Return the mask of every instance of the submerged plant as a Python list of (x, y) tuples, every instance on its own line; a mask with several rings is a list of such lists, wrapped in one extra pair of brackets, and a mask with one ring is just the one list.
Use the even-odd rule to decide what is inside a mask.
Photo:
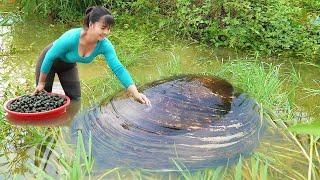
[(315, 121), (315, 122), (308, 124), (298, 124), (293, 126), (289, 128), (290, 131), (295, 132), (301, 134), (308, 134), (316, 136), (320, 136), (320, 123), (319, 121)]
[(307, 93), (308, 95), (306, 96), (320, 96), (320, 80), (313, 80), (316, 85), (316, 87), (318, 87), (317, 89), (311, 88), (304, 88), (304, 89)]
[[(75, 153), (72, 157), (65, 156), (68, 154), (64, 146), (64, 149), (60, 147), (60, 152), (59, 152), (53, 148), (57, 146), (52, 147), (48, 147), (52, 153), (56, 156), (56, 160), (52, 160), (54, 165), (60, 178), (69, 179), (82, 179), (86, 177), (91, 178), (91, 174), (94, 162), (91, 155), (91, 150), (92, 146), (91, 137), (89, 137), (88, 146), (87, 144), (88, 149), (86, 150), (83, 139), (81, 131), (78, 131), (77, 141)], [(55, 177), (50, 175), (44, 170), (31, 163), (28, 164), (29, 169), (33, 172), (36, 177), (42, 178), (55, 179)], [(40, 156), (40, 160), (42, 159)]]
[[(288, 89), (283, 88), (283, 85), (289, 78), (296, 83), (300, 78), (296, 72), (293, 78), (283, 77), (280, 71), (282, 65), (276, 65), (243, 59), (233, 61), (229, 60), (218, 67), (209, 66), (201, 67), (202, 71), (191, 71), (190, 65), (186, 68), (182, 67), (185, 59), (177, 53), (172, 52), (168, 62), (158, 65), (158, 73), (154, 79), (158, 79), (166, 76), (184, 73), (200, 73), (213, 75), (217, 75), (232, 82), (237, 87), (248, 93), (257, 100), (263, 109), (263, 116), (271, 116), (279, 127), (286, 127), (291, 125), (294, 117), (294, 104), (288, 99)], [(242, 158), (235, 169), (229, 170), (223, 167), (213, 168), (191, 172), (186, 169), (185, 166), (175, 161), (176, 166), (180, 174), (179, 178), (194, 179), (210, 179), (223, 176), (226, 180), (230, 178), (259, 179), (274, 178), (278, 177), (292, 179), (305, 179), (312, 176), (316, 178), (319, 176), (316, 169), (320, 165), (312, 161), (315, 159), (319, 162), (318, 148), (319, 144), (316, 137), (312, 136), (309, 152), (305, 151), (305, 147), (300, 144), (303, 150), (292, 149), (280, 143), (269, 144), (263, 141), (262, 146), (269, 150), (267, 147), (274, 147), (271, 149), (272, 155), (261, 153), (256, 153), (249, 159)], [(51, 158), (50, 162), (65, 179), (80, 178), (92, 178), (92, 169), (94, 161), (90, 155), (90, 149), (86, 149), (79, 135), (78, 138), (78, 143), (74, 154), (70, 154), (68, 146), (57, 146), (49, 136), (53, 135), (50, 131), (56, 131), (54, 128), (46, 130), (42, 128), (28, 127), (23, 129), (27, 129), (27, 133), (26, 137), (17, 134), (25, 131), (11, 125), (3, 119), (4, 112), (0, 110), (2, 118), (0, 122), (2, 130), (0, 134), (0, 139), (2, 144), (8, 144), (4, 140), (13, 130), (13, 140), (11, 144), (18, 144), (14, 142), (24, 141), (20, 147), (30, 147), (35, 146), (41, 149), (47, 148), (52, 149), (52, 153), (57, 159)], [(134, 30), (128, 31), (118, 31), (111, 37), (119, 46), (119, 59), (123, 61), (125, 65), (137, 64), (149, 60), (150, 56), (147, 53), (153, 49), (153, 44), (148, 39), (151, 37), (142, 35)], [(92, 105), (104, 98), (108, 97), (115, 92), (121, 89), (120, 85), (111, 72), (107, 71), (103, 76), (92, 80), (85, 80), (81, 81), (84, 101), (87, 101), (87, 106)], [(29, 72), (27, 83), (17, 83), (14, 78), (8, 76), (3, 80), (9, 84), (4, 92), (5, 99), (17, 96), (31, 89), (33, 76), (32, 78)], [(43, 156), (44, 152), (40, 150), (35, 153), (39, 160), (34, 164), (29, 164), (29, 167), (36, 177), (45, 178), (57, 178), (37, 166), (40, 162), (46, 161)], [(117, 171), (121, 168), (113, 168), (105, 171), (98, 179), (103, 179), (112, 174), (119, 179), (123, 178), (123, 172)], [(151, 173), (145, 173), (145, 170), (133, 170), (129, 174), (138, 179), (147, 179), (155, 175)], [(241, 28), (239, 40), (237, 34), (231, 34), (230, 39), (230, 43), (237, 46), (244, 42), (245, 38), (241, 35), (245, 35)], [(292, 167), (309, 164), (308, 175), (294, 169)], [(307, 128), (298, 131), (316, 135), (317, 131), (317, 126), (312, 130)], [(184, 32), (189, 31), (193, 34), (199, 31), (193, 31), (197, 26), (188, 27), (182, 26)], [(290, 39), (285, 37), (280, 42), (285, 41), (284, 48), (290, 45)], [(222, 42), (220, 38), (227, 32), (220, 32), (215, 42)], [(182, 15), (188, 15), (189, 7), (184, 7), (185, 12), (178, 12)], [(315, 88), (309, 93), (313, 95), (319, 95), (319, 91)], [(205, 24), (207, 22), (195, 21), (185, 21), (193, 23), (192, 25), (199, 23)], [(210, 28), (207, 33), (213, 33), (218, 29)], [(232, 19), (227, 20), (235, 25), (239, 22)], [(291, 161), (297, 165), (291, 166), (287, 165), (288, 161)], [(194, 10), (201, 13), (205, 11), (198, 8)], [(166, 27), (167, 22), (163, 21), (161, 27)], [(138, 2), (134, 2), (136, 7), (141, 7)], [(267, 40), (272, 44), (274, 40), (272, 38)], [(23, 162), (18, 155), (16, 160)], [(275, 24), (277, 29), (283, 25)], [(8, 145), (3, 147), (12, 147), (9, 142)], [(187, 2), (179, 1), (180, 5)], [(133, 38), (127, 38), (128, 34)], [(130, 30), (131, 24), (127, 25)], [(15, 171), (16, 175), (21, 172)], [(300, 143), (296, 138), (294, 141)], [(231, 30), (226, 33), (233, 33)], [(5, 156), (0, 152), (1, 157)], [(209, 34), (208, 39), (213, 34)], [(137, 78), (137, 83), (141, 80)], [(284, 128), (282, 132), (287, 132)], [(177, 177), (173, 175), (173, 180)], [(144, 1), (139, 2), (143, 5)], [(280, 31), (277, 31), (277, 37)], [(47, 3), (39, 1), (43, 4)], [(288, 136), (286, 140), (291, 138)], [(121, 2), (114, 2), (121, 4)]]
[[(0, 26), (9, 26), (22, 21), (22, 19), (19, 15), (12, 12), (2, 12), (0, 9)], [(2, 33), (1, 35), (3, 35)]]

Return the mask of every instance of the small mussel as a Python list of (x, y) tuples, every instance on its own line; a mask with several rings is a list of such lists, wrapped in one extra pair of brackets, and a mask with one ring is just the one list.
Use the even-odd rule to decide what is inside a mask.
[(12, 111), (24, 113), (32, 113), (48, 111), (59, 107), (63, 105), (66, 101), (66, 99), (58, 95), (44, 92), (40, 92), (33, 95), (24, 95), (18, 98), (13, 101), (8, 105), (8, 109)]

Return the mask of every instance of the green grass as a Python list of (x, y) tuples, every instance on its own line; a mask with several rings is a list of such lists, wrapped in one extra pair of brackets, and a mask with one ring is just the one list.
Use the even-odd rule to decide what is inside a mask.
[(280, 65), (274, 65), (265, 63), (261, 63), (258, 61), (250, 61), (239, 60), (235, 61), (227, 62), (223, 64), (217, 72), (208, 72), (211, 74), (226, 78), (227, 78), (237, 87), (241, 88), (243, 91), (248, 93), (258, 101), (268, 108), (272, 108), (277, 105), (287, 103), (287, 96), (286, 92), (281, 89), (284, 81), (280, 76)]
[(320, 80), (313, 80), (316, 85), (317, 88), (316, 89), (314, 88), (304, 88), (305, 92), (306, 90), (307, 96), (320, 96)]
[(293, 126), (289, 128), (290, 131), (295, 132), (301, 134), (309, 134), (315, 136), (319, 136), (320, 138), (320, 130), (319, 132), (320, 126), (320, 122), (319, 120), (314, 122), (313, 122), (309, 124), (298, 124)]
[[(91, 174), (94, 163), (94, 161), (92, 157), (91, 152), (92, 145), (91, 136), (89, 138), (87, 147), (88, 149), (85, 148), (83, 137), (81, 131), (78, 131), (77, 141), (75, 149), (71, 156), (68, 156), (69, 152), (65, 150), (71, 147), (68, 145), (60, 143), (64, 140), (58, 142), (59, 146), (58, 150), (53, 147), (45, 147), (45, 149), (50, 149), (50, 153), (51, 151), (55, 157), (52, 164), (55, 168), (60, 178), (65, 179), (82, 179), (86, 178), (91, 179)], [(37, 178), (44, 178), (55, 179), (55, 177), (49, 174), (43, 170), (38, 166), (34, 165), (35, 164), (29, 162), (28, 167), (33, 173)], [(36, 158), (42, 161), (47, 161), (43, 157), (36, 153)]]
[[(289, 113), (293, 112), (287, 90), (282, 89), (287, 79), (293, 79), (290, 77), (283, 77), (280, 72), (281, 66), (275, 66), (271, 64), (249, 61), (238, 60), (225, 62), (214, 70), (209, 66), (201, 67), (203, 74), (215, 75), (227, 79), (245, 92), (247, 92), (258, 101), (261, 106), (263, 112), (263, 116), (272, 117), (275, 121), (277, 127), (281, 127), (280, 122), (288, 122), (290, 126), (289, 117), (293, 116)], [(191, 172), (182, 164), (177, 161), (173, 161), (177, 168), (179, 175), (168, 175), (176, 178), (185, 179), (209, 179), (222, 176), (226, 179), (232, 178), (233, 179), (267, 179), (271, 177), (304, 178), (309, 176), (316, 177), (318, 176), (315, 169), (316, 165), (311, 163), (310, 168), (311, 175), (307, 175), (299, 172), (286, 166), (285, 161), (289, 159), (296, 162), (304, 165), (310, 163), (310, 159), (318, 159), (315, 141), (311, 144), (309, 154), (304, 146), (300, 145), (304, 148), (307, 155), (308, 159), (303, 159), (303, 153), (299, 152), (294, 152), (290, 153), (290, 148), (282, 147), (281, 143), (278, 149), (274, 147), (272, 150), (274, 155), (260, 153), (248, 159), (241, 158), (238, 164), (233, 168), (227, 168), (221, 167), (213, 169), (207, 169), (195, 172)], [(51, 162), (65, 179), (76, 179), (91, 178), (91, 173), (94, 162), (88, 155), (91, 151), (89, 147), (89, 152), (84, 151), (84, 145), (82, 141), (82, 137), (78, 135), (78, 142), (74, 149), (67, 146), (63, 146), (58, 150), (52, 148), (52, 152), (58, 159)], [(121, 86), (117, 81), (114, 75), (107, 71), (105, 77), (87, 81), (82, 81), (83, 87), (86, 93), (82, 94), (88, 102), (87, 107), (121, 90)], [(181, 58), (177, 55), (171, 52), (171, 59), (157, 66), (157, 74), (154, 78), (161, 78), (172, 75), (177, 75), (185, 73)], [(107, 170), (99, 176), (100, 178), (115, 177), (121, 179), (123, 176), (128, 177), (128, 172), (132, 176), (141, 179), (159, 177), (153, 173), (149, 174), (142, 170), (131, 170), (125, 171), (120, 167)], [(59, 134), (59, 132), (47, 133), (54, 129), (48, 129), (30, 128), (30, 132), (40, 134), (38, 143), (47, 144), (46, 140), (50, 135)], [(37, 177), (48, 178), (53, 176), (33, 165), (29, 164), (29, 167)], [(15, 128), (1, 120), (2, 125), (8, 129)], [(7, 96), (14, 96), (17, 92), (11, 91)], [(6, 138), (7, 134), (3, 133), (1, 137)], [(70, 152), (74, 152), (74, 156), (69, 156)], [(41, 160), (41, 153), (38, 155)]]
[[(212, 67), (208, 66), (203, 68), (204, 69), (203, 74), (215, 75), (229, 80), (243, 91), (248, 93), (260, 103), (261, 107), (262, 115), (266, 116), (271, 122), (275, 122), (275, 128), (284, 128), (282, 133), (287, 134), (287, 127), (297, 123), (296, 119), (293, 119), (295, 110), (299, 109), (297, 108), (293, 101), (294, 98), (288, 98), (291, 94), (295, 95), (297, 84), (301, 82), (299, 73), (295, 69), (291, 69), (291, 73), (281, 74), (281, 65), (274, 65), (260, 62), (256, 60), (242, 60), (230, 61), (224, 63), (219, 67)], [(284, 136), (296, 139), (295, 142), (300, 149), (300, 152), (290, 153), (291, 149), (280, 146), (282, 148), (274, 152), (275, 160), (264, 164), (259, 171), (259, 175), (260, 179), (265, 179), (269, 176), (275, 175), (290, 178), (306, 178), (309, 176), (301, 173), (295, 169), (290, 169), (290, 167), (286, 167), (287, 163), (279, 163), (289, 158), (294, 162), (298, 155), (301, 166), (305, 166), (312, 158), (310, 154), (306, 153), (308, 148), (302, 145), (302, 143), (297, 140), (296, 137), (289, 134)], [(168, 62), (157, 67), (160, 78), (166, 75), (178, 75), (185, 71), (181, 65), (181, 61), (178, 56), (172, 56), (172, 59)], [(183, 166), (176, 162), (175, 163), (176, 165), (181, 172), (184, 178), (191, 176), (189, 171), (185, 170)], [(236, 179), (243, 174), (247, 174), (248, 170), (244, 173), (238, 167)], [(315, 172), (315, 167), (311, 166), (312, 171)], [(268, 175), (268, 169), (273, 172)], [(302, 159), (305, 154), (306, 159)], [(248, 175), (246, 179), (250, 179)], [(282, 153), (287, 154), (282, 156)]]
[[(279, 142), (263, 142), (262, 147), (272, 147), (264, 151), (260, 149), (261, 153), (256, 153), (249, 158), (241, 158), (236, 166), (230, 167), (209, 168), (200, 171), (192, 172), (177, 160), (173, 161), (179, 173), (169, 173), (166, 177), (140, 169), (127, 170), (120, 167), (109, 169), (95, 178), (102, 179), (111, 177), (117, 179), (134, 177), (136, 179), (214, 179), (222, 176), (226, 179), (270, 179), (274, 178), (303, 179), (320, 177), (317, 168), (320, 164), (317, 139), (317, 126), (311, 130), (307, 127), (301, 128), (294, 133), (288, 132), (288, 127), (298, 123), (293, 116), (297, 108), (293, 99), (289, 96), (295, 96), (296, 86), (300, 81), (300, 74), (294, 69), (288, 69), (290, 73), (282, 74), (283, 66), (260, 62), (260, 59), (244, 59), (230, 60), (214, 63), (214, 58), (208, 62), (197, 62), (186, 65), (184, 57), (172, 48), (162, 47), (154, 42), (144, 31), (137, 33), (129, 29), (115, 31), (111, 37), (116, 47), (119, 57), (128, 68), (138, 67), (138, 74), (146, 71), (143, 65), (152, 56), (152, 52), (159, 51), (167, 55), (165, 60), (156, 60), (150, 70), (152, 74), (137, 78), (135, 82), (147, 82), (175, 75), (195, 73), (218, 76), (229, 81), (238, 88), (252, 96), (260, 104), (262, 116), (270, 119), (274, 126), (281, 129), (280, 131), (289, 142), (296, 143), (299, 148), (287, 147)], [(28, 169), (22, 165), (28, 160), (28, 151), (32, 146), (49, 149), (57, 159), (51, 158), (49, 163), (57, 169), (64, 179), (84, 179), (93, 178), (91, 173), (94, 161), (90, 155), (92, 150), (85, 151), (82, 136), (78, 135), (78, 142), (75, 147), (65, 144), (62, 139), (57, 138), (56, 145), (50, 137), (58, 137), (61, 133), (59, 128), (19, 127), (10, 124), (3, 118), (4, 112), (0, 109), (1, 117), (0, 124), (1, 128), (0, 139), (2, 144), (11, 145), (20, 150), (12, 153), (18, 154), (15, 159), (8, 159), (13, 174), (22, 174), (30, 169), (38, 178), (54, 178), (49, 172), (45, 172), (35, 165), (28, 164)], [(107, 67), (103, 76), (90, 80), (81, 80), (84, 108), (103, 101), (105, 102), (115, 93), (123, 89), (119, 82)], [(4, 81), (8, 83), (4, 93), (4, 99), (0, 99), (2, 104), (5, 100), (33, 90), (33, 69), (29, 68), (15, 70), (14, 62), (7, 62), (8, 72), (18, 75), (14, 78), (8, 74), (2, 76)], [(311, 134), (308, 145), (300, 141), (296, 133), (302, 133)], [(287, 164), (288, 161), (296, 163), (297, 166), (306, 167), (307, 173), (293, 168)], [(318, 88), (304, 89), (311, 96), (319, 96)], [(39, 163), (47, 163), (40, 149), (36, 154)], [(4, 145), (0, 150), (0, 156), (5, 157), (8, 151)], [(17, 80), (18, 76), (25, 76), (27, 80), (23, 82)], [(13, 139), (6, 140), (10, 135)], [(90, 143), (86, 146), (91, 147)], [(97, 63), (103, 60), (99, 59)]]

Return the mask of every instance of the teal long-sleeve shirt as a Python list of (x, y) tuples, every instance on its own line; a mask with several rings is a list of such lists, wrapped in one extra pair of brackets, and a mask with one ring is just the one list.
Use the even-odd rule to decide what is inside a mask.
[(53, 43), (52, 47), (48, 51), (45, 56), (45, 57), (41, 66), (41, 72), (47, 74), (50, 70), (54, 61), (57, 59), (61, 60), (67, 63), (73, 63), (77, 62), (84, 63), (88, 63), (92, 62), (97, 55), (102, 54), (105, 56), (105, 60), (108, 65), (114, 73), (124, 87), (127, 88), (134, 83), (130, 75), (123, 65), (120, 62), (117, 56), (114, 48), (110, 41), (106, 38), (102, 39), (103, 40), (98, 41), (95, 48), (89, 56), (83, 57), (79, 55), (78, 50), (80, 35), (83, 28), (74, 28), (66, 32), (62, 35), (55, 41)]

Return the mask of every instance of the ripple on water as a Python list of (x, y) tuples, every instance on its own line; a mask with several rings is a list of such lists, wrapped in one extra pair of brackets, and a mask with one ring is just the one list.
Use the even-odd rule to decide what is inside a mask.
[(93, 145), (93, 154), (98, 169), (110, 168), (119, 166), (136, 167), (150, 169), (175, 169), (172, 159), (178, 160), (186, 165), (189, 170), (219, 166), (236, 161), (240, 155), (249, 155), (258, 144), (263, 129), (259, 114), (259, 108), (256, 102), (245, 93), (236, 92), (231, 84), (219, 78), (204, 76), (180, 76), (155, 82), (143, 87), (143, 93), (147, 95), (152, 103), (152, 107), (140, 104), (123, 92), (113, 97), (108, 104), (91, 108), (77, 117), (72, 126), (73, 135), (76, 134), (77, 129), (81, 129), (86, 140), (91, 130)]

